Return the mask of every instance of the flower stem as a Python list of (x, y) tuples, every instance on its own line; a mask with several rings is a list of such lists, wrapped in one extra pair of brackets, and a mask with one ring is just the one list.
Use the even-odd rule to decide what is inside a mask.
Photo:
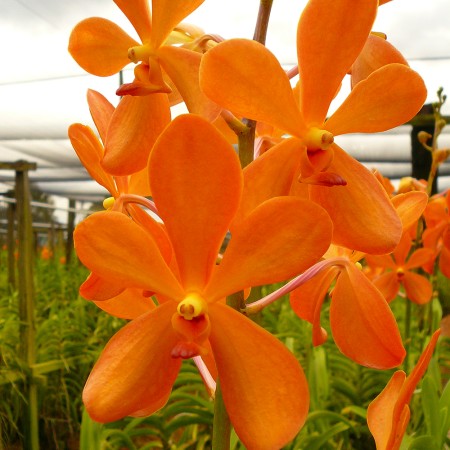
[(213, 427), (212, 446), (212, 450), (229, 450), (230, 446), (231, 423), (224, 404), (219, 380), (217, 380), (214, 405), (214, 416)]
[[(254, 159), (254, 145), (255, 137), (256, 121), (248, 119), (244, 119), (243, 122), (245, 126), (244, 130), (238, 133), (239, 156), (242, 168), (246, 167)], [(261, 0), (260, 3), (253, 39), (261, 44), (265, 44), (270, 14), (272, 6), (273, 0)]]

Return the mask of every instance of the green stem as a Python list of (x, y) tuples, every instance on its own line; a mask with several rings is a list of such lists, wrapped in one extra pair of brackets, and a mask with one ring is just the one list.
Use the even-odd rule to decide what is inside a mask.
[[(254, 148), (256, 121), (247, 119), (244, 119), (243, 122), (245, 126), (244, 130), (240, 131), (238, 135), (239, 156), (242, 168), (246, 167), (249, 163), (253, 161)], [(273, 0), (261, 0), (260, 3), (253, 39), (261, 44), (265, 44), (267, 34), (268, 26)]]
[(230, 446), (231, 423), (224, 404), (221, 390), (219, 380), (217, 380), (216, 390), (215, 394), (214, 411), (213, 431), (212, 444), (212, 450), (229, 450)]

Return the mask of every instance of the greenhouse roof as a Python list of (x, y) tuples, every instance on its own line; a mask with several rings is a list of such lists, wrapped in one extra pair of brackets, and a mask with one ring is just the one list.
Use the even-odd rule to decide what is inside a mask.
[[(118, 100), (114, 93), (119, 83), (118, 76), (100, 78), (85, 74), (67, 54), (67, 41), (71, 29), (78, 21), (91, 16), (102, 16), (117, 22), (130, 34), (134, 32), (112, 0), (82, 0), (62, 2), (58, 0), (7, 0), (2, 2), (0, 18), (0, 49), (3, 64), (0, 73), (0, 162), (10, 162), (22, 159), (37, 163), (38, 169), (29, 175), (39, 188), (47, 193), (85, 200), (104, 198), (105, 191), (89, 178), (85, 170), (80, 164), (67, 138), (67, 128), (71, 123), (78, 122), (92, 125), (85, 99), (87, 88), (98, 90), (116, 104)], [(380, 8), (376, 29), (387, 33), (391, 42), (398, 47), (425, 79), (429, 92), (428, 101), (434, 101), (437, 88), (442, 85), (446, 91), (450, 91), (450, 29), (447, 22), (450, 12), (450, 3), (446, 0), (437, 0), (425, 6), (421, 0), (394, 1)], [(336, 140), (348, 151), (371, 167), (377, 167), (387, 176), (395, 178), (410, 174), (410, 147), (409, 128), (402, 128), (375, 136), (344, 136)], [(238, 0), (224, 2), (207, 0), (187, 21), (200, 26), (207, 32), (218, 34), (224, 37), (251, 37), (258, 1), (242, 3)], [(292, 0), (275, 0), (273, 9), (267, 45), (287, 67), (295, 62), (295, 44), (296, 22), (306, 1), (299, 1), (292, 7)], [(0, 170), (0, 193), (10, 188), (14, 173)], [(442, 178), (441, 188), (450, 187), (450, 172), (448, 164), (442, 172), (447, 178)], [(450, 133), (441, 139), (441, 145), (450, 146)], [(450, 114), (450, 108), (447, 103), (443, 113)], [(127, 70), (124, 75), (132, 77), (132, 70)], [(287, 8), (292, 13), (285, 15)]]

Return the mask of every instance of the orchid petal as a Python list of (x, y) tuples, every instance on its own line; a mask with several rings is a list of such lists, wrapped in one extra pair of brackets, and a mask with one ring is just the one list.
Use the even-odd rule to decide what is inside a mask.
[(402, 125), (416, 115), (426, 100), (427, 91), (423, 79), (413, 70), (402, 64), (392, 63), (375, 71), (366, 79), (357, 84), (346, 99), (325, 124), (325, 129), (336, 135), (359, 132), (371, 133), (384, 131)]
[(212, 279), (205, 291), (206, 297), (216, 300), (247, 287), (280, 282), (299, 274), (319, 260), (329, 246), (332, 228), (331, 222), (325, 211), (312, 202), (293, 197), (276, 197), (265, 202), (258, 207), (237, 227), (233, 229), (232, 238), (221, 263), (214, 272)]
[(237, 154), (220, 133), (210, 124), (200, 117), (193, 115), (181, 115), (174, 120), (157, 142), (152, 152), (149, 164), (152, 193), (160, 215), (164, 222), (174, 248), (183, 286), (188, 290), (202, 290), (208, 280), (229, 225), (237, 209), (242, 189), (242, 175)]
[(170, 108), (168, 102), (167, 95), (156, 93), (148, 96), (126, 96), (122, 98), (113, 115), (108, 130), (105, 148), (105, 154), (102, 164), (106, 171), (114, 175), (128, 175), (140, 171), (146, 167), (149, 155), (155, 141), (170, 121)]
[(83, 401), (90, 416), (94, 420), (102, 423), (115, 421), (129, 415), (142, 416), (151, 414), (165, 405), (170, 394), (172, 386), (180, 369), (181, 359), (171, 358), (171, 351), (179, 339), (170, 325), (171, 316), (176, 312), (176, 305), (172, 302), (164, 304), (132, 321), (113, 336), (106, 346), (94, 367), (86, 383), (83, 393)]
[(407, 270), (404, 274), (402, 281), (406, 294), (407, 298), (413, 302), (421, 305), (425, 304), (431, 301), (433, 292), (432, 286), (429, 280), (423, 276), (416, 273)]
[(367, 367), (382, 369), (392, 368), (399, 365), (403, 360), (405, 352), (395, 318), (386, 301), (381, 294), (364, 274), (354, 264), (349, 264), (339, 276), (333, 291), (330, 309), (330, 323), (334, 339), (341, 352), (356, 362)]
[(405, 378), (405, 373), (402, 371), (395, 372), (391, 379), (383, 390), (369, 406), (367, 412), (367, 420), (369, 428), (375, 440), (376, 444), (378, 450), (399, 450), (410, 416), (409, 403), (417, 385), (427, 369), (440, 334), (440, 330), (436, 330), (433, 334), (428, 345), (423, 352), (413, 370), (409, 376)]
[(439, 267), (442, 274), (448, 278), (450, 278), (450, 251), (447, 247), (443, 247), (440, 254), (439, 263)]
[(128, 181), (128, 189), (129, 193), (135, 194), (143, 196), (151, 196), (151, 191), (149, 181), (149, 176), (148, 171), (146, 166), (145, 168), (137, 172), (130, 175)]
[(232, 229), (246, 217), (258, 206), (265, 201), (273, 197), (289, 195), (299, 162), (298, 154), (303, 147), (302, 143), (297, 139), (293, 138), (287, 139), (276, 145), (252, 162), (243, 170), (244, 178), (244, 189), (239, 209), (233, 221)]
[(160, 47), (175, 27), (192, 12), (198, 8), (205, 0), (153, 0), (152, 3), (153, 25), (151, 40), (152, 45), (155, 49)]
[(425, 192), (413, 191), (402, 194), (398, 194), (391, 199), (392, 202), (402, 222), (404, 232), (417, 222), (425, 209), (428, 201), (428, 196)]
[(375, 19), (378, 4), (377, 0), (363, 0), (356, 2), (352, 0), (337, 0), (331, 2), (327, 0), (310, 0), (303, 11), (298, 24), (297, 37), (297, 49), (300, 80), (300, 96), (301, 108), (305, 121), (308, 125), (321, 126), (326, 117), (329, 106), (337, 91), (344, 77), (362, 49)]
[(90, 127), (80, 124), (72, 124), (69, 128), (68, 135), (72, 145), (79, 159), (90, 175), (96, 182), (102, 186), (114, 197), (118, 196), (118, 192), (113, 177), (105, 172), (101, 165), (104, 153), (104, 149), (96, 136)]
[(155, 303), (148, 297), (143, 295), (142, 290), (139, 289), (127, 288), (122, 293), (117, 296), (104, 301), (94, 301), (97, 307), (98, 307), (109, 314), (116, 317), (124, 319), (134, 319), (143, 314), (156, 307)]
[(163, 258), (155, 241), (147, 231), (120, 212), (107, 211), (96, 213), (83, 220), (76, 228), (74, 234), (75, 247), (78, 255), (83, 264), (102, 278), (113, 279), (127, 287), (136, 287), (162, 294), (176, 300), (183, 300), (184, 292)]
[(374, 279), (373, 282), (374, 286), (379, 290), (388, 303), (389, 303), (395, 299), (399, 291), (400, 285), (396, 271), (390, 271), (385, 273), (384, 273)]
[(372, 173), (361, 164), (348, 155), (335, 144), (333, 144), (334, 158), (329, 171), (337, 173), (347, 181), (347, 185), (334, 187), (310, 186), (310, 198), (326, 209), (332, 219), (334, 227), (333, 236), (333, 243), (353, 249), (368, 253), (379, 254), (387, 253), (393, 250), (399, 241), (402, 230), (401, 222), (385, 191)]
[(103, 95), (96, 91), (89, 88), (87, 94), (87, 99), (89, 107), (90, 112), (101, 139), (104, 144), (106, 139), (107, 130), (115, 108)]
[(247, 448), (257, 448), (261, 450), (281, 448), (295, 437), (306, 419), (309, 405), (309, 396), (307, 382), (300, 364), (282, 343), (265, 330), (229, 307), (218, 303), (210, 305), (209, 314), (213, 325), (211, 331), (210, 340), (219, 374), (219, 380), (226, 409), (238, 436)]
[(434, 257), (434, 250), (427, 248), (420, 248), (413, 252), (410, 256), (405, 266), (406, 269), (419, 268), (429, 263)]
[[(378, 450), (388, 450), (387, 444), (392, 433), (394, 426), (396, 429), (399, 424), (398, 420), (394, 420), (393, 413), (400, 392), (404, 384), (406, 377), (405, 371), (396, 371), (380, 394), (370, 404), (367, 411), (367, 420), (370, 431), (375, 439), (376, 445)], [(408, 405), (403, 406), (409, 410)]]
[(270, 124), (295, 136), (305, 131), (305, 125), (295, 101), (289, 79), (275, 56), (263, 45), (255, 41), (240, 39), (232, 39), (220, 43), (203, 55), (200, 70), (200, 86), (208, 97), (222, 107), (228, 109), (238, 116), (245, 117)]
[(81, 284), (79, 291), (80, 295), (85, 299), (90, 300), (105, 301), (109, 299), (117, 296), (124, 291), (125, 287), (120, 283), (114, 283), (114, 281), (108, 280), (98, 276), (94, 273), (90, 273), (86, 280)]
[(327, 333), (325, 329), (320, 326), (320, 316), (322, 305), (331, 284), (339, 272), (339, 268), (333, 267), (319, 274), (290, 293), (290, 304), (292, 309), (301, 319), (306, 320), (313, 325), (313, 345), (316, 346), (323, 344), (327, 338)]
[(391, 44), (384, 38), (371, 33), (367, 39), (363, 49), (356, 60), (353, 64), (351, 70), (351, 84), (352, 88), (359, 82), (367, 78), (371, 73), (387, 64), (394, 63), (400, 63), (408, 66), (408, 63), (401, 53)]
[(129, 48), (139, 44), (114, 23), (106, 19), (94, 17), (83, 20), (78, 23), (71, 33), (70, 37), (68, 50), (77, 63), (85, 70), (93, 75), (102, 76), (109, 76), (117, 73), (129, 63), (128, 52)]
[(131, 2), (128, 0), (113, 0), (114, 2), (126, 16), (138, 34), (143, 43), (148, 43), (149, 40), (150, 42), (152, 25), (151, 20), (151, 14), (149, 9), (148, 0), (134, 0)]
[(412, 238), (409, 233), (403, 233), (399, 242), (395, 249), (392, 253), (392, 255), (396, 263), (396, 266), (401, 266), (405, 265), (406, 260), (411, 250), (412, 242)]
[(218, 117), (221, 108), (210, 100), (203, 92), (200, 88), (199, 81), (199, 68), (202, 54), (182, 48), (169, 46), (163, 46), (158, 51), (161, 65), (176, 86), (182, 97), (190, 113), (199, 114), (209, 121), (213, 121)]

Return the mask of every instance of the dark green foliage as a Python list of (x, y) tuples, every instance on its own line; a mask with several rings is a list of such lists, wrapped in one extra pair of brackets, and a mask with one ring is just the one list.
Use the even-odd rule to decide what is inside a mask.
[[(166, 408), (146, 418), (130, 418), (104, 425), (93, 422), (84, 411), (81, 399), (82, 389), (89, 372), (106, 342), (125, 323), (104, 313), (93, 304), (79, 297), (78, 288), (87, 275), (86, 269), (76, 263), (67, 268), (55, 259), (36, 261), (36, 282), (37, 364), (60, 364), (52, 371), (43, 370), (36, 377), (38, 388), (40, 441), (42, 449), (119, 450), (171, 449), (202, 450), (211, 448), (213, 402), (208, 396), (194, 364), (185, 361)], [(318, 449), (367, 450), (374, 449), (374, 442), (366, 423), (366, 407), (383, 389), (393, 372), (368, 369), (357, 365), (341, 354), (334, 344), (328, 321), (329, 301), (325, 301), (322, 312), (322, 325), (327, 329), (329, 338), (323, 346), (314, 348), (311, 343), (311, 326), (297, 317), (290, 308), (288, 299), (284, 298), (265, 309), (254, 319), (276, 336), (297, 356), (307, 376), (310, 388), (310, 414), (305, 426), (293, 442), (285, 450)], [(23, 436), (21, 421), (24, 403), (23, 384), (27, 369), (18, 357), (18, 325), (17, 296), (1, 283), (0, 295), (0, 449), (20, 449)], [(411, 402), (412, 415), (405, 442), (414, 444), (414, 448), (424, 448), (432, 442), (441, 442), (448, 419), (442, 415), (439, 430), (431, 418), (435, 404), (447, 415), (450, 390), (445, 388), (450, 372), (450, 342), (442, 338), (427, 375), (430, 379), (424, 386), (429, 401), (422, 402), (420, 386)], [(418, 331), (430, 317), (439, 323), (441, 312), (438, 303), (425, 308), (412, 305), (413, 338), (410, 344), (410, 367), (414, 366), (425, 344), (428, 333)], [(402, 331), (405, 308), (404, 299), (398, 298), (391, 305)], [(1, 252), (0, 279), (6, 279), (5, 252)], [(232, 435), (232, 450), (244, 449), (236, 437)], [(274, 290), (277, 286), (262, 288), (262, 296)]]

